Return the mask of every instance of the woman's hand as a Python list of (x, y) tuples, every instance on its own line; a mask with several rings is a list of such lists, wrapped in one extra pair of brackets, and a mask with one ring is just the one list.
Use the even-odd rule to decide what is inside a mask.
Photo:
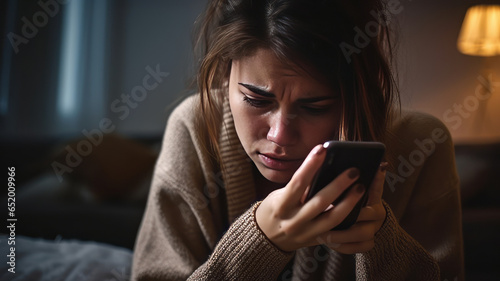
[[(363, 208), (362, 217), (363, 221), (358, 220), (357, 224), (360, 233), (356, 232), (356, 236), (359, 240), (342, 235), (338, 237), (330, 235), (337, 232), (342, 233), (346, 231), (329, 231), (334, 227), (341, 223), (350, 212), (364, 193), (364, 186), (358, 185), (349, 190), (347, 196), (337, 205), (331, 208), (331, 203), (341, 195), (359, 176), (359, 171), (355, 168), (347, 169), (308, 201), (303, 203), (308, 188), (316, 172), (322, 164), (326, 153), (322, 145), (318, 145), (311, 152), (286, 186), (273, 192), (266, 197), (256, 211), (256, 217), (257, 223), (266, 236), (279, 248), (285, 251), (293, 251), (303, 247), (324, 244), (326, 240), (336, 246), (345, 247), (349, 250), (357, 248), (353, 243), (360, 243), (364, 247), (366, 241), (373, 240), (373, 235), (382, 223), (384, 219), (376, 219), (374, 215), (380, 216), (379, 208), (364, 210), (369, 207)], [(371, 198), (371, 203), (381, 202), (381, 198), (377, 199)], [(378, 196), (379, 190), (374, 190), (374, 196)], [(377, 174), (377, 183), (379, 183), (381, 175)], [(377, 221), (376, 225), (370, 222)], [(381, 222), (377, 229), (378, 222)], [(362, 227), (363, 222), (367, 222)]]
[(340, 231), (331, 231), (327, 237), (326, 244), (324, 240), (323, 243), (338, 252), (346, 254), (351, 254), (370, 251), (374, 246), (374, 237), (383, 224), (387, 215), (385, 208), (382, 203), (382, 199), (383, 187), (385, 179), (386, 171), (388, 163), (383, 161), (369, 189), (368, 200), (366, 206), (362, 208), (356, 223), (348, 229)]

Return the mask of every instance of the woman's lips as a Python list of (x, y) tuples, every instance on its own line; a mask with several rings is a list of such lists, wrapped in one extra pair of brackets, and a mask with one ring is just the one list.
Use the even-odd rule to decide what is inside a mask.
[(303, 159), (290, 159), (277, 156), (270, 154), (266, 154), (258, 153), (259, 158), (265, 167), (275, 170), (284, 170), (297, 169), (303, 161)]

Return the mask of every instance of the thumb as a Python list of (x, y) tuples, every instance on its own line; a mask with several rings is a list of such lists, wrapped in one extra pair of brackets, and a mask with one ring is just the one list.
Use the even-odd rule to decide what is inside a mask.
[(285, 188), (287, 196), (286, 200), (292, 200), (289, 202), (299, 202), (304, 193), (306, 189), (310, 184), (315, 174), (321, 166), (324, 160), (326, 154), (325, 152), (326, 150), (321, 143), (313, 148), (302, 164), (294, 174), (289, 182)]

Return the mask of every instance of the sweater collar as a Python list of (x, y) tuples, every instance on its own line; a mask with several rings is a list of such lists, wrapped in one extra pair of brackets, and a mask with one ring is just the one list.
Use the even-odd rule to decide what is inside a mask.
[(252, 205), (256, 197), (255, 187), (253, 178), (252, 161), (247, 155), (243, 148), (235, 130), (233, 117), (229, 105), (229, 99), (226, 97), (223, 102), (222, 121), (222, 125), (219, 137), (220, 160), (224, 165), (222, 172), (225, 188), (227, 203), (227, 207), (229, 222), (231, 223)]

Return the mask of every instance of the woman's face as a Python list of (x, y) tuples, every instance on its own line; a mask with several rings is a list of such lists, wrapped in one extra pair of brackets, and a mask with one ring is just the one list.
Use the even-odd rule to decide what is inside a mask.
[(270, 181), (277, 183), (287, 183), (314, 146), (334, 138), (339, 127), (339, 100), (328, 84), (313, 77), (302, 69), (284, 64), (268, 49), (260, 49), (252, 55), (232, 62), (229, 86), (229, 100), (236, 130), (244, 149), (264, 177)]

